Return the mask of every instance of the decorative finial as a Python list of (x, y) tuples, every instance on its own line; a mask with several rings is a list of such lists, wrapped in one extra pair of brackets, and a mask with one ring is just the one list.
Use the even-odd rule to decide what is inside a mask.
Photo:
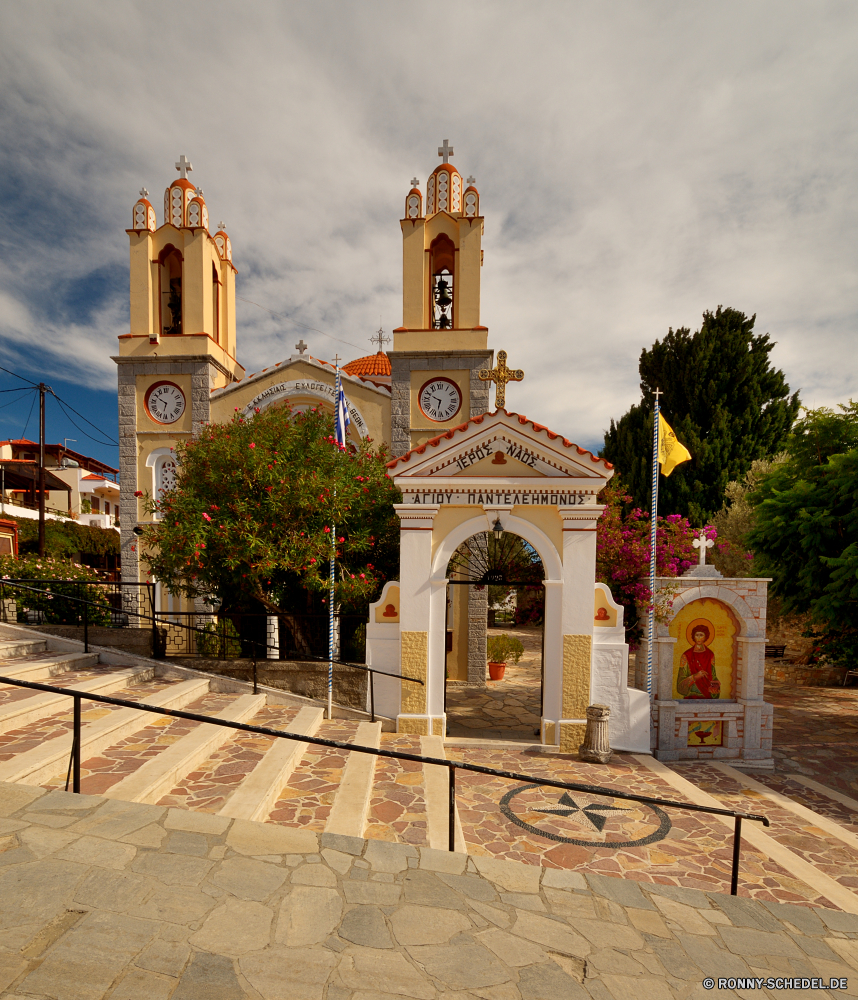
[(139, 193), (142, 198), (148, 198), (149, 196), (149, 192), (145, 187), (141, 187), (140, 191)]
[(186, 158), (185, 154), (181, 154), (179, 161), (176, 162), (175, 166), (182, 179), (187, 179), (187, 173), (193, 170), (192, 164)]
[(222, 221), (218, 223), (218, 231), (225, 231), (225, 223)]
[(302, 357), (304, 352), (308, 349), (308, 344), (307, 346), (304, 342), (302, 337), (295, 346), (295, 348), (299, 353)]
[(438, 148), (438, 155), (442, 157), (445, 164), (449, 162), (449, 158), (454, 155), (454, 149), (451, 145), (450, 147), (447, 139), (443, 139), (443, 145)]
[(498, 361), (497, 366), (493, 369), (483, 369), (477, 372), (479, 380), (495, 382), (496, 388), (496, 397), (495, 401), (496, 409), (505, 408), (505, 386), (508, 381), (521, 381), (524, 377), (523, 370), (512, 370), (506, 367), (507, 351), (499, 350), (497, 355)]
[(414, 188), (415, 188), (419, 187), (420, 181), (418, 177), (413, 177), (410, 182)]
[(205, 195), (202, 188), (197, 186), (194, 190), (195, 195), (201, 198)]
[(466, 179), (466, 183), (469, 185), (474, 185), (476, 181), (476, 178), (472, 175)]
[(380, 327), (376, 334), (369, 338), (372, 344), (378, 344), (378, 352), (381, 353), (384, 349), (383, 344), (390, 342), (391, 338), (385, 335), (382, 327)]

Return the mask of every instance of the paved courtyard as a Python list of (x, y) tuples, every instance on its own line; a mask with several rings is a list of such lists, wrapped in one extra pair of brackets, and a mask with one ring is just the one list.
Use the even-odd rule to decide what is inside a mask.
[(498, 860), (223, 818), (207, 814), (8, 784), (0, 786), (0, 985), (4, 1000), (375, 1000), (406, 997), (429, 1000), (627, 1000), (629, 995), (671, 1000), (746, 992), (737, 980), (754, 978), (758, 988), (798, 977), (826, 985), (837, 979), (839, 993), (858, 996), (858, 915), (836, 910), (789, 906)]

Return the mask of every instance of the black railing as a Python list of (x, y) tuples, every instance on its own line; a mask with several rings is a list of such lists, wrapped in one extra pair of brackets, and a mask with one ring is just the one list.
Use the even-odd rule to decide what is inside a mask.
[[(73, 617), (82, 622), (84, 651), (89, 653), (89, 626), (104, 623), (116, 627), (128, 627), (131, 617), (151, 622), (152, 632), (152, 655), (154, 659), (163, 658), (162, 632), (165, 613), (148, 614), (132, 609), (127, 596), (122, 587), (138, 587), (153, 588), (153, 584), (111, 584), (98, 581), (34, 581), (0, 580), (0, 614), (5, 608), (6, 588), (11, 586), (38, 595), (37, 602), (56, 601), (49, 606), (54, 617), (60, 614), (58, 609), (67, 602), (71, 602), (74, 608)], [(425, 686), (423, 680), (392, 674), (367, 665), (324, 656), (306, 655), (307, 662), (326, 664), (330, 663), (368, 673), (370, 677), (369, 688), (371, 721), (375, 721), (375, 674)], [(77, 585), (82, 588), (103, 586), (118, 588), (123, 610), (118, 612), (106, 601), (91, 601), (65, 592)], [(260, 649), (268, 650), (278, 648), (252, 638), (250, 642), (252, 654), (252, 674), (253, 692), (258, 694), (258, 653)], [(204, 627), (181, 622), (173, 622), (175, 627), (210, 638), (212, 633)], [(28, 586), (31, 582), (52, 583), (52, 589), (47, 590)], [(24, 620), (26, 624), (42, 624), (47, 620), (44, 616), (32, 621)], [(148, 589), (149, 600), (153, 602), (153, 590)]]
[[(737, 896), (742, 819), (761, 822), (767, 828), (771, 822), (764, 816), (635, 794), (584, 784), (556, 781), (478, 765), (385, 749), (359, 746), (345, 742), (287, 732), (180, 710), (148, 705), (138, 702), (0, 676), (0, 683), (69, 696), (74, 699), (73, 737), (69, 766), (73, 792), (80, 793), (81, 744), (81, 703), (83, 699), (109, 705), (135, 709), (153, 714), (224, 727), (246, 732), (347, 751), (369, 754), (374, 756), (446, 767), (449, 775), (448, 810), (448, 850), (455, 851), (455, 771), (462, 770), (542, 786), (653, 805), (734, 818), (731, 894)], [(66, 791), (70, 783), (67, 775)]]

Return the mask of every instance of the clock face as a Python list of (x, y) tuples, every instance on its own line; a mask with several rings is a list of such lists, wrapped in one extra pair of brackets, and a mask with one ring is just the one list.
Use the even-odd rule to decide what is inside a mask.
[(421, 389), (418, 397), (421, 410), (430, 420), (439, 422), (448, 421), (458, 413), (461, 407), (462, 400), (459, 388), (453, 381), (445, 378), (438, 378), (426, 383)]
[(146, 397), (146, 407), (151, 417), (160, 423), (173, 423), (181, 417), (185, 409), (185, 398), (181, 388), (170, 382), (158, 382), (150, 388)]

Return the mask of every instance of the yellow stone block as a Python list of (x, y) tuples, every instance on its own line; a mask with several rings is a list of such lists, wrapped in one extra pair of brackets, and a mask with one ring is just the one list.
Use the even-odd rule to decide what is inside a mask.
[(588, 635), (563, 635), (563, 642), (562, 717), (572, 719), (584, 719), (589, 701), (592, 637)]
[(401, 696), (401, 712), (405, 715), (417, 715), (426, 712), (426, 687), (428, 664), (428, 633), (424, 631), (419, 632), (403, 631), (401, 635), (401, 672), (403, 677), (408, 677), (422, 681), (422, 685), (403, 682)]

